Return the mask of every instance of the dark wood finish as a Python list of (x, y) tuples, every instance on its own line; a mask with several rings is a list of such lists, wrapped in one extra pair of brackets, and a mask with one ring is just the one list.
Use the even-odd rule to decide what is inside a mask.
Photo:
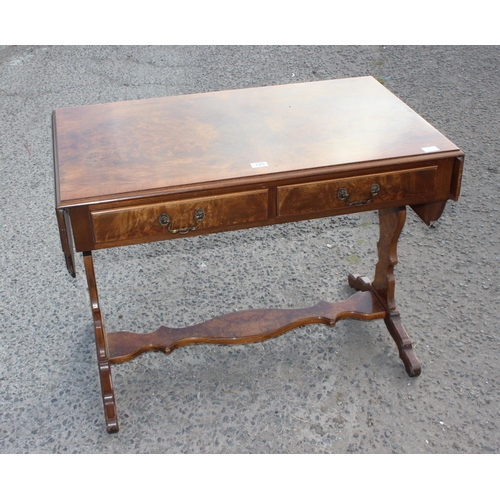
[(403, 362), (408, 375), (412, 377), (417, 376), (421, 373), (421, 365), (414, 353), (411, 340), (401, 322), (399, 313), (396, 307), (395, 298), (395, 286), (394, 267), (397, 263), (397, 243), (406, 219), (406, 210), (404, 206), (388, 209), (379, 210), (380, 232), (378, 247), (378, 262), (376, 266), (374, 279), (372, 283), (366, 278), (353, 274), (349, 275), (348, 279), (350, 286), (359, 291), (371, 292), (386, 312), (384, 319), (386, 325), (398, 348), (400, 357)]
[[(351, 203), (362, 202), (370, 198), (370, 188), (374, 184), (380, 187), (380, 191), (374, 196), (371, 208), (375, 209), (385, 202), (409, 203), (415, 200), (425, 200), (435, 196), (438, 165), (433, 165), (404, 171), (361, 176), (286, 186), (278, 188), (278, 212), (280, 216), (319, 213), (336, 209), (344, 209), (348, 206), (346, 201)], [(345, 189), (351, 200), (342, 200), (339, 196), (340, 189)]]
[(363, 320), (381, 319), (385, 317), (385, 311), (371, 293), (361, 292), (340, 303), (321, 302), (311, 308), (282, 310), (270, 309), (241, 311), (218, 317), (201, 324), (184, 328), (168, 328), (163, 326), (149, 334), (137, 334), (129, 332), (116, 332), (108, 335), (108, 341), (111, 363), (121, 363), (130, 360), (147, 351), (162, 351), (168, 354), (176, 348), (188, 345), (205, 343), (224, 344), (240, 344), (263, 341), (280, 335), (290, 330), (307, 324), (320, 323), (332, 326), (339, 320), (348, 318)]
[[(333, 324), (344, 317), (365, 320), (383, 319), (397, 346), (408, 375), (417, 376), (422, 371), (396, 307), (394, 270), (397, 244), (405, 219), (407, 204), (428, 224), (439, 218), (448, 199), (458, 200), (463, 166), (463, 152), (370, 76), (358, 78), (170, 97), (61, 109), (53, 112), (53, 134), (57, 220), (68, 271), (75, 275), (73, 244), (84, 256), (96, 340), (98, 365), (108, 433), (119, 430), (110, 365), (130, 360), (147, 351), (157, 350), (169, 353), (177, 347), (202, 343), (232, 344), (263, 341), (309, 323)], [(359, 292), (337, 305), (325, 302), (303, 309), (237, 311), (197, 325), (174, 329), (162, 326), (150, 334), (104, 331), (91, 252), (99, 249), (364, 211), (379, 210), (380, 230), (374, 281), (351, 273), (348, 283)]]
[[(269, 174), (280, 174), (326, 167), (418, 156), (425, 157), (422, 147), (435, 146), (440, 154), (459, 151), (457, 147), (370, 76), (356, 78), (235, 90), (58, 109), (54, 113), (61, 206), (72, 206), (76, 200), (111, 199), (139, 191), (167, 190), (174, 187), (226, 182), (232, 179), (243, 179), (248, 182)], [(250, 163), (267, 162), (269, 167), (252, 168)]]
[(67, 269), (73, 277), (76, 277), (74, 253), (72, 238), (71, 224), (69, 218), (69, 212), (62, 209), (56, 209), (56, 213), (62, 248), (65, 256)]
[(251, 191), (235, 194), (230, 194), (177, 201), (142, 205), (124, 208), (116, 208), (96, 211), (92, 211), (91, 215), (96, 243), (115, 242), (123, 240), (133, 242), (145, 237), (169, 237), (168, 228), (160, 223), (159, 219), (162, 214), (167, 214), (173, 222), (173, 229), (193, 226), (193, 216), (197, 210), (202, 209), (205, 215), (199, 225), (199, 229), (227, 228), (237, 225), (247, 223), (265, 221), (267, 217), (268, 192), (266, 188), (258, 191)]
[(464, 155), (453, 158), (453, 167), (450, 192), (449, 198), (457, 202), (460, 194), (461, 183), (463, 171), (464, 159)]
[(437, 221), (440, 217), (446, 205), (446, 201), (439, 201), (437, 202), (415, 205), (411, 205), (412, 208), (423, 221), (429, 226), (433, 221)]
[(110, 434), (119, 431), (117, 416), (115, 398), (108, 352), (106, 335), (103, 320), (100, 309), (92, 256), (90, 252), (85, 252), (83, 256), (89, 292), (91, 307), (93, 318), (96, 344), (99, 375), (107, 430)]

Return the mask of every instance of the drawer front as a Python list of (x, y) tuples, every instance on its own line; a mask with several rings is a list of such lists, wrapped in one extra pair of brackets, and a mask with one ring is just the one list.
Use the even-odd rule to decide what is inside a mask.
[(194, 233), (198, 231), (227, 227), (266, 220), (268, 216), (268, 189), (247, 192), (151, 204), (129, 207), (91, 211), (94, 239), (97, 244), (115, 242), (135, 242), (142, 239), (150, 241), (155, 238), (164, 239), (170, 236)]
[(366, 205), (367, 209), (375, 208), (379, 204), (394, 201), (398, 201), (403, 205), (410, 202), (415, 203), (427, 201), (433, 198), (436, 193), (436, 183), (438, 167), (435, 165), (397, 172), (386, 173), (306, 183), (279, 187), (278, 192), (277, 206), (278, 216), (292, 216), (353, 208)]

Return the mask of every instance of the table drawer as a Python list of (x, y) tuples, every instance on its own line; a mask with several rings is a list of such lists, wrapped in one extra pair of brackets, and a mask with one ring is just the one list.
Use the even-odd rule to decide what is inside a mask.
[(120, 242), (141, 240), (164, 239), (171, 236), (188, 234), (194, 231), (228, 227), (266, 220), (268, 216), (268, 189), (263, 189), (232, 194), (206, 197), (120, 208), (96, 210), (91, 212), (94, 239), (97, 244), (113, 242)]
[(277, 210), (280, 217), (317, 213), (365, 205), (375, 207), (380, 204), (396, 200), (402, 204), (422, 202), (432, 199), (436, 192), (436, 184), (438, 165), (417, 168), (403, 171), (362, 176), (284, 186), (278, 188)]

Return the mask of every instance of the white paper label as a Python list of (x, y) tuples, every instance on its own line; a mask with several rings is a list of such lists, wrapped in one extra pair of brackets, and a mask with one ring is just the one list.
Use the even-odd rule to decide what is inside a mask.
[(425, 147), (420, 148), (426, 153), (436, 152), (439, 151), (439, 148), (435, 146), (429, 146)]
[(268, 167), (268, 163), (266, 162), (257, 162), (253, 163), (250, 163), (250, 164), (252, 168), (257, 168)]

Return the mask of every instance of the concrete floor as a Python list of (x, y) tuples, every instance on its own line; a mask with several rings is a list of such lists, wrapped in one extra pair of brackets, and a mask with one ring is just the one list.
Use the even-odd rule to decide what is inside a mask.
[[(498, 210), (499, 170), (500, 49), (492, 46), (363, 46), (73, 47), (17, 46), (0, 48), (0, 453), (415, 453), (498, 453), (500, 449), (499, 271), (500, 223)], [(318, 325), (304, 327), (264, 343), (239, 346), (192, 346), (177, 350), (169, 356), (152, 352), (113, 369), (121, 430), (116, 436), (105, 433), (90, 310), (82, 259), (78, 255), (76, 280), (66, 272), (55, 218), (50, 114), (54, 108), (171, 95), (367, 75), (380, 77), (387, 87), (467, 153), (460, 202), (449, 202), (441, 219), (429, 229), (410, 211), (398, 246), (397, 298), (403, 321), (424, 367), (421, 377), (409, 379), (383, 322), (342, 321), (333, 328)], [(349, 271), (372, 276), (376, 259), (377, 215), (366, 213), (98, 252), (94, 255), (102, 309), (109, 330), (153, 331), (161, 324), (174, 327), (197, 323), (227, 312), (255, 307), (307, 307), (321, 300), (342, 300), (352, 293), (345, 281)]]

